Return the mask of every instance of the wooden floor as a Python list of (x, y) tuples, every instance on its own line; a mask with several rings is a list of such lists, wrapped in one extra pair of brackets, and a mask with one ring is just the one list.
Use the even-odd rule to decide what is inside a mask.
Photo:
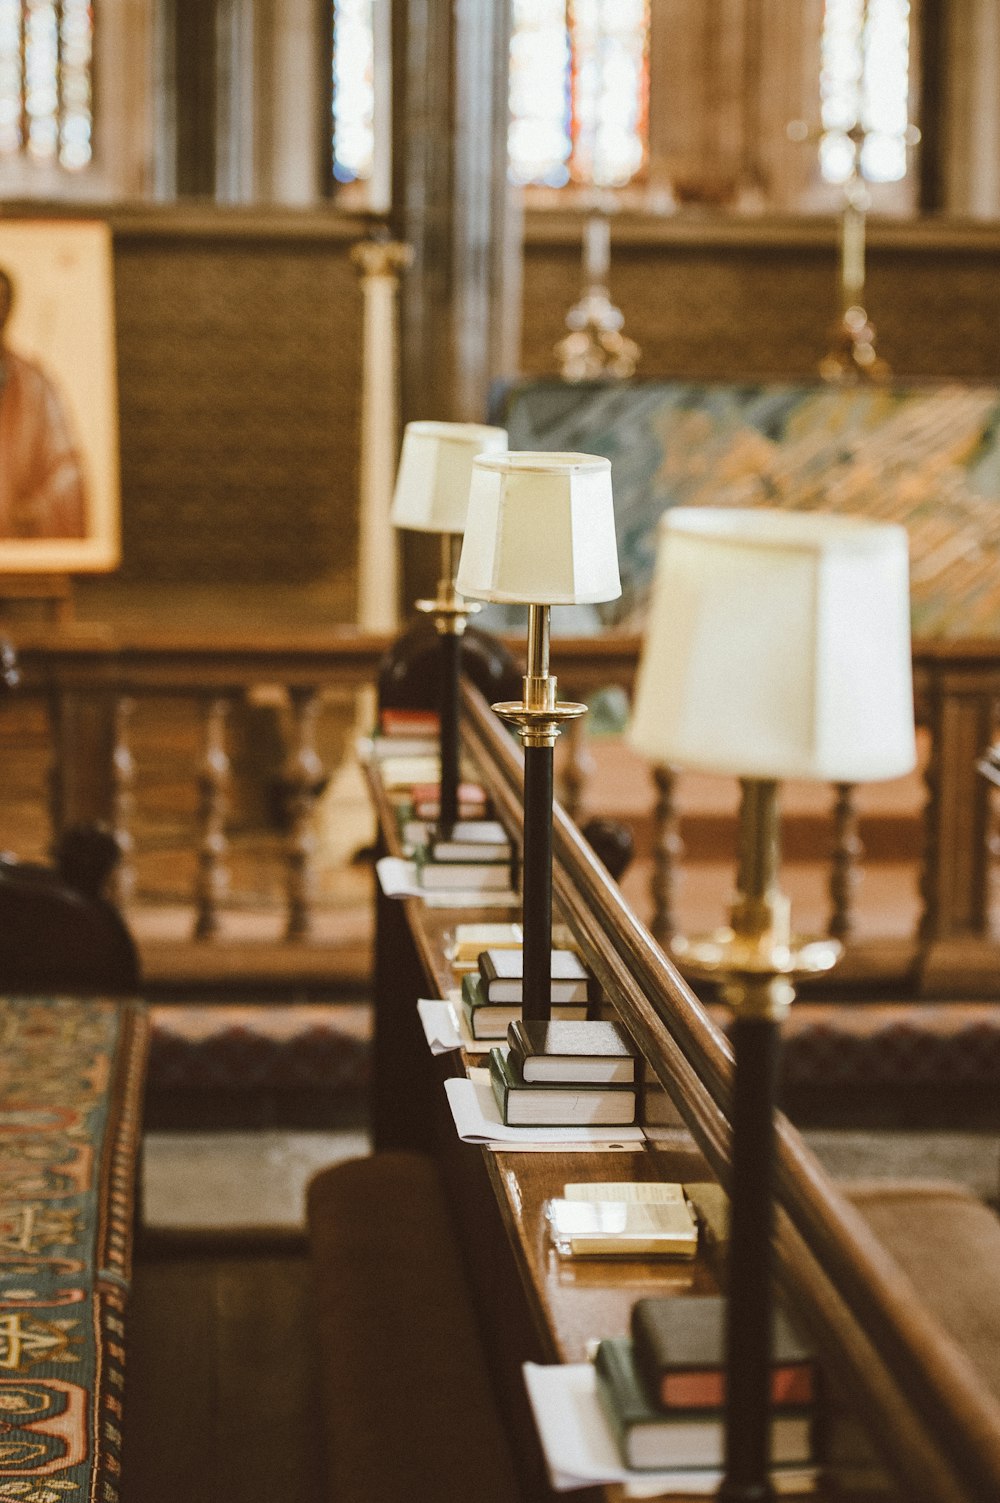
[(124, 1454), (123, 1503), (320, 1503), (325, 1496), (317, 1363), (311, 1339), (313, 1330), (310, 1270), (301, 1238), (228, 1242), (198, 1237), (172, 1241), (160, 1237), (159, 1244), (143, 1249), (137, 1261), (129, 1310)]

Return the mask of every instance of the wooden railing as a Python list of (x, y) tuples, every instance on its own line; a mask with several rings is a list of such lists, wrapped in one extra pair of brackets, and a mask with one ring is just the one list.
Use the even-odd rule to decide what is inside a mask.
[[(229, 806), (232, 781), (230, 730), (237, 707), (263, 684), (281, 689), (289, 729), (281, 777), (288, 823), (281, 840), (285, 940), (298, 943), (313, 932), (316, 849), (315, 818), (318, 794), (328, 774), (316, 745), (316, 718), (325, 696), (338, 692), (349, 720), (352, 693), (370, 685), (389, 638), (341, 629), (313, 635), (214, 637), (135, 635), (123, 639), (101, 631), (49, 629), (17, 639), (24, 695), (44, 698), (52, 740), (49, 816), (54, 833), (77, 821), (99, 819), (111, 825), (123, 854), (115, 895), (126, 902), (134, 892), (143, 789), (138, 781), (132, 733), (145, 701), (167, 698), (200, 722), (200, 747), (188, 774), (199, 795), (193, 838), (197, 862), (190, 895), (193, 936), (204, 943), (216, 939), (230, 890)], [(827, 862), (828, 929), (848, 944), (847, 976), (908, 979), (933, 991), (995, 992), (998, 950), (992, 935), (991, 910), (1000, 839), (989, 787), (975, 771), (976, 759), (993, 738), (1000, 698), (1000, 643), (918, 644), (914, 657), (918, 718), (931, 744), (922, 823), (921, 912), (918, 931), (903, 945), (855, 944), (864, 852), (854, 788), (841, 784), (833, 790), (827, 850), (813, 857)], [(684, 857), (677, 777), (669, 768), (651, 768), (648, 825), (652, 860), (648, 909), (654, 934), (664, 942), (678, 929), (677, 890)], [(555, 639), (552, 660), (564, 695), (582, 699), (610, 686), (631, 692), (642, 639), (610, 633), (600, 638)], [(593, 758), (584, 719), (566, 739), (561, 762), (563, 803), (574, 817), (593, 803)]]
[[(779, 1275), (795, 1305), (812, 1327), (825, 1358), (864, 1416), (904, 1495), (956, 1503), (1000, 1496), (1000, 1409), (969, 1360), (920, 1302), (917, 1293), (859, 1215), (830, 1182), (793, 1127), (779, 1115), (776, 1241)], [(621, 895), (563, 810), (555, 809), (553, 892), (604, 991), (673, 1101), (722, 1185), (730, 1187), (731, 1083), (732, 1056), (727, 1042)], [(523, 824), (523, 757), (474, 690), (465, 690), (462, 732), (508, 827), (516, 832)]]

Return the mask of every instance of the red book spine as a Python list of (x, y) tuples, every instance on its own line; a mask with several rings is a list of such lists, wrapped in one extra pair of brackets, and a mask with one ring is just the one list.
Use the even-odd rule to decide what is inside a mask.
[[(725, 1403), (725, 1373), (720, 1369), (678, 1369), (663, 1373), (660, 1382), (659, 1404), (666, 1409), (719, 1409)], [(772, 1374), (771, 1403), (776, 1408), (803, 1407), (812, 1405), (815, 1395), (813, 1366), (807, 1362), (774, 1367)]]

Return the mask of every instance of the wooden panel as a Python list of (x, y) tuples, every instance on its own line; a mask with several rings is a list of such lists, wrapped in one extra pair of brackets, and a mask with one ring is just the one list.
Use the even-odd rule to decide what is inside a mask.
[[(754, 222), (720, 221), (699, 234), (697, 222), (691, 217), (655, 222), (624, 221), (613, 226), (611, 293), (625, 317), (625, 329), (642, 347), (639, 375), (734, 379), (753, 375), (815, 377), (837, 309), (834, 235), (829, 220), (805, 221), (779, 229)], [(996, 329), (1000, 318), (1000, 241), (985, 232), (969, 245), (941, 233), (936, 242), (913, 227), (907, 231), (875, 230), (869, 257), (869, 307), (878, 329), (880, 349), (897, 375), (952, 377), (971, 381), (997, 379)], [(547, 223), (531, 215), (525, 261), (524, 372), (555, 375), (554, 344), (565, 334), (564, 317), (578, 293), (580, 244), (572, 217)]]
[(195, 234), (179, 237), (120, 232), (116, 235), (116, 286), (122, 454), (123, 578), (148, 582), (303, 581), (353, 574), (356, 546), (361, 296), (344, 244), (311, 238), (258, 236), (251, 231), (238, 238)]
[(136, 1267), (129, 1310), (123, 1493), (124, 1503), (236, 1503), (317, 1503), (325, 1496), (317, 1363), (312, 1347), (310, 1270), (304, 1250), (233, 1249), (215, 1254), (193, 1247)]

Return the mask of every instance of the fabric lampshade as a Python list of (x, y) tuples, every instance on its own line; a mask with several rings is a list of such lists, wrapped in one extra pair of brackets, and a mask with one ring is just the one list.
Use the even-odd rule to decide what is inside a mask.
[(506, 451), (507, 435), (504, 429), (485, 425), (417, 420), (406, 425), (391, 512), (391, 520), (395, 527), (425, 532), (461, 534), (465, 527), (473, 459), (483, 451)]
[(614, 520), (610, 461), (597, 455), (524, 451), (481, 455), (474, 460), (467, 525), (456, 584), (463, 596), (494, 602), (549, 605), (594, 603), (616, 599), (621, 593)]
[(799, 778), (851, 782), (889, 778), (909, 772), (915, 761), (908, 580), (908, 544), (905, 529), (849, 517), (759, 509), (675, 508), (662, 518), (648, 625), (629, 737), (634, 747), (657, 762), (754, 779)]

